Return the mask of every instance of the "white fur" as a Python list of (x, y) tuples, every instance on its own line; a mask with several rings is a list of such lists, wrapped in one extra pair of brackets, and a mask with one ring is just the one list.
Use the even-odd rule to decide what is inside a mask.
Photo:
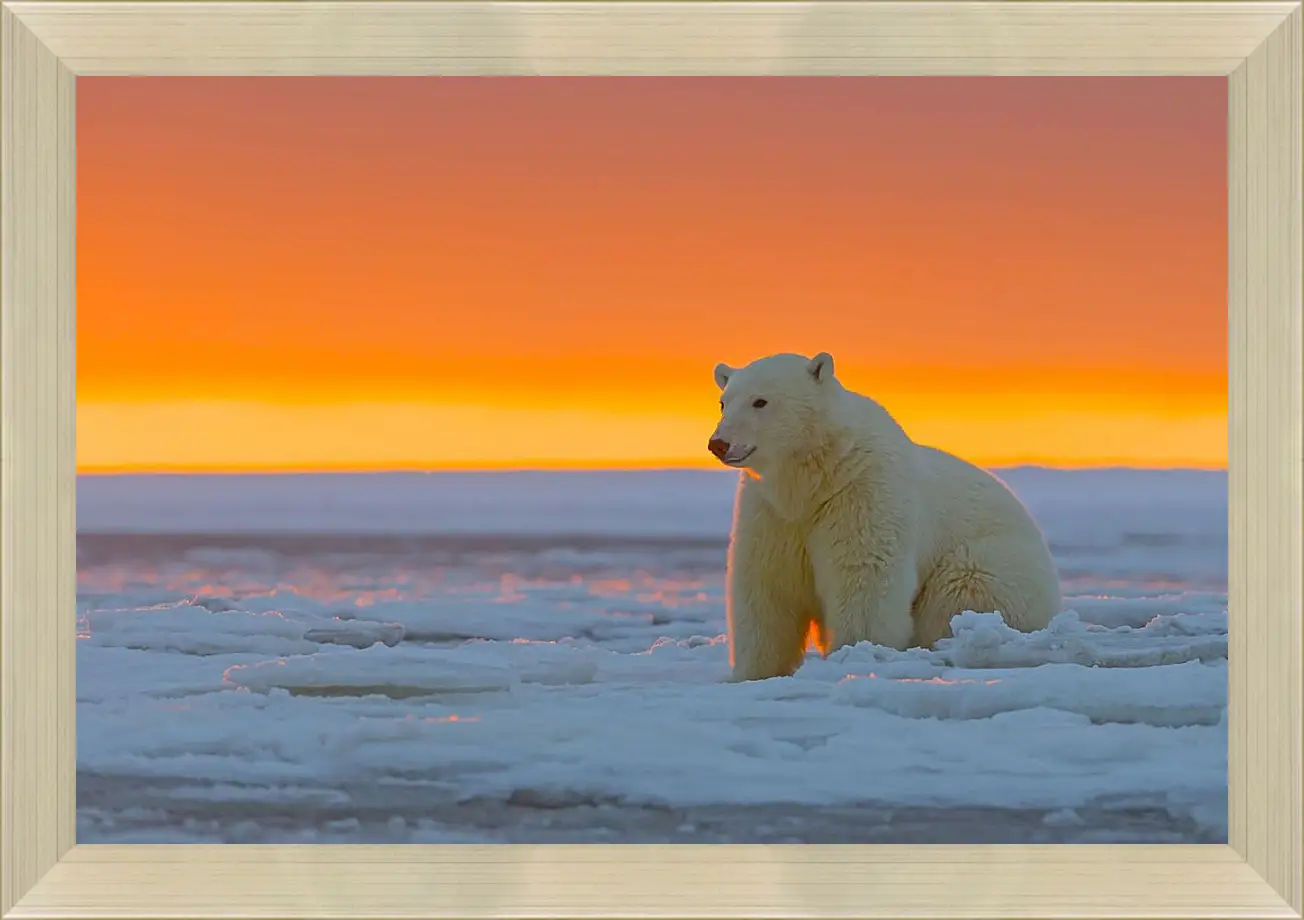
[(801, 663), (812, 627), (824, 652), (865, 640), (896, 649), (931, 645), (950, 634), (950, 618), (964, 611), (999, 612), (1010, 626), (1026, 632), (1046, 627), (1061, 603), (1058, 575), (1043, 536), (1024, 506), (995, 476), (943, 451), (915, 444), (878, 402), (845, 389), (835, 377), (832, 357), (781, 354), (763, 358), (738, 370), (719, 364), (714, 374), (722, 392), (722, 417), (711, 441), (729, 445), (721, 460), (741, 469), (728, 562), (727, 612), (733, 681), (792, 674)]

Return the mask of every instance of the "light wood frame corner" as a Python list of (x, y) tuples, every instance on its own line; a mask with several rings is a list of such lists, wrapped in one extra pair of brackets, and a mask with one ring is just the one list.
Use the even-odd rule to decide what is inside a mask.
[[(1304, 595), (1304, 404), (1301, 299), (1301, 2), (694, 2), (6, 2), (0, 2), (0, 282), (0, 917), (889, 917), (1297, 917), (1303, 908), (1301, 606)], [(1228, 846), (872, 847), (447, 847), (75, 846), (75, 99), (78, 74), (356, 74), (1201, 74), (1229, 80), (1230, 760)]]

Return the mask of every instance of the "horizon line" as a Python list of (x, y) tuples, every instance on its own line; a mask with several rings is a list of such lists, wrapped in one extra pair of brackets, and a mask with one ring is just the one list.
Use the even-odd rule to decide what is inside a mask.
[[(380, 466), (263, 466), (259, 465), (218, 467), (198, 465), (150, 466), (96, 466), (76, 469), (75, 477), (104, 478), (135, 476), (216, 476), (232, 477), (249, 476), (380, 475), (413, 474), (524, 473), (546, 472), (569, 473), (623, 472), (739, 472), (717, 464), (666, 461), (617, 465), (537, 462), (514, 464), (449, 465), (399, 464)], [(1029, 458), (990, 463), (972, 462), (981, 468), (991, 470), (1036, 469), (1063, 472), (1078, 472), (1120, 470), (1148, 472), (1228, 472), (1228, 466), (1194, 462), (1163, 464), (1118, 460), (1112, 462), (1064, 463)]]

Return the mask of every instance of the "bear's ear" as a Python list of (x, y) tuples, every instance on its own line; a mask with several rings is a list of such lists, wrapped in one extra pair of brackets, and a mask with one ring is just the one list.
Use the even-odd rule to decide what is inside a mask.
[(826, 352), (821, 352), (808, 362), (808, 370), (817, 382), (825, 382), (833, 376), (834, 370), (833, 356)]
[(729, 379), (734, 374), (734, 369), (724, 363), (718, 363), (714, 370), (714, 378), (718, 387), (722, 390), (727, 386)]

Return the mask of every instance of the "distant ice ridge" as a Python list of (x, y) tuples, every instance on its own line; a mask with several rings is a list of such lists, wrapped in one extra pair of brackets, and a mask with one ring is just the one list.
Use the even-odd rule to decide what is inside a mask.
[[(77, 485), (78, 528), (82, 532), (468, 534), (596, 534), (634, 536), (727, 537), (738, 473), (727, 470), (653, 470), (204, 476), (194, 475), (80, 476)], [(1197, 522), (1201, 530), (1227, 508), (1225, 471), (1065, 470), (1017, 468), (995, 471), (1036, 513), (1087, 519), (1103, 498), (1136, 527), (1133, 533), (1142, 543), (1157, 520), (1179, 536)]]

